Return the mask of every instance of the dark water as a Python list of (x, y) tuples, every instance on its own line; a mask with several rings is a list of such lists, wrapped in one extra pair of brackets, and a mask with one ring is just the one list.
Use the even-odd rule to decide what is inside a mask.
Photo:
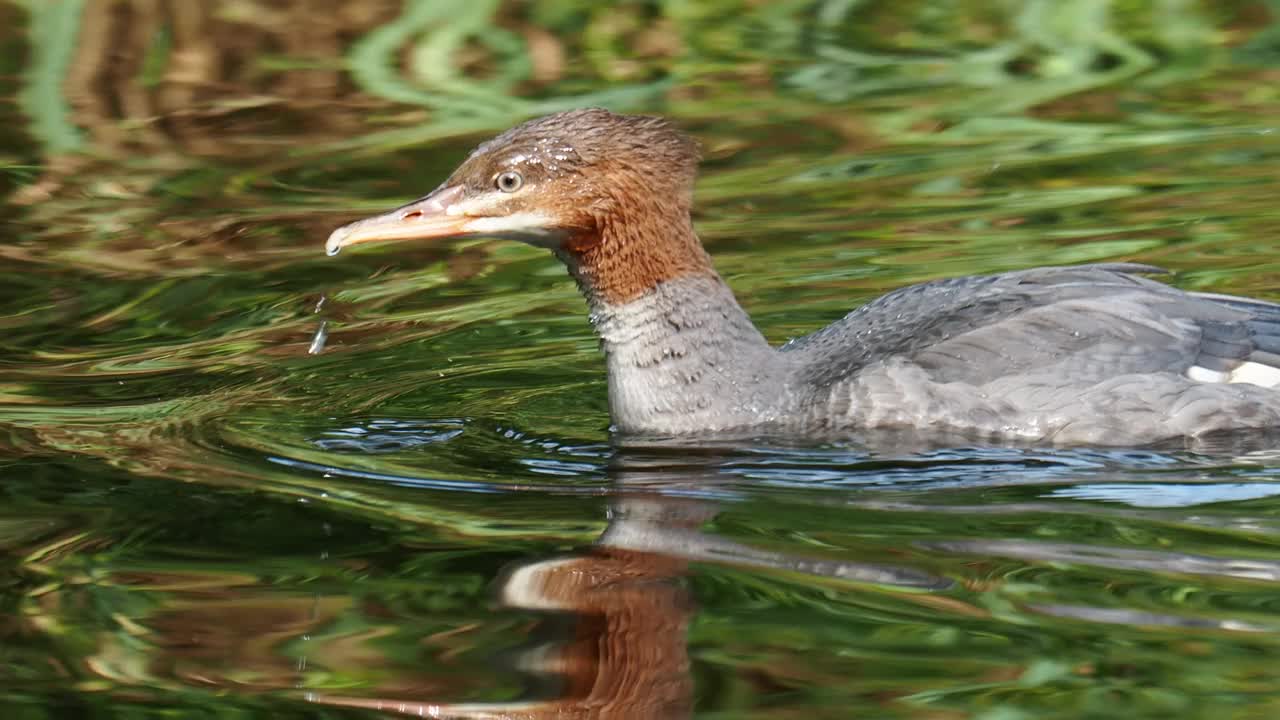
[(601, 360), (579, 299), (558, 263), (538, 250), (491, 241), (457, 241), (324, 257), (321, 244), (332, 226), (430, 191), (475, 142), (524, 115), (588, 102), (671, 114), (702, 139), (707, 154), (696, 220), (720, 268), (769, 337), (778, 341), (816, 329), (884, 290), (933, 277), (1100, 259), (1166, 265), (1178, 286), (1280, 299), (1280, 8), (1274, 2), (766, 3), (683, 5), (211, 2), (61, 2), (6, 5), (1, 157), (10, 189), (0, 250), (0, 707), (3, 718), (154, 717), (370, 717), (388, 713), (471, 718), (1271, 718), (1280, 715), (1280, 460), (1266, 439), (1207, 448), (1077, 449), (994, 448), (871, 437), (815, 446), (762, 439), (672, 444), (610, 437)]

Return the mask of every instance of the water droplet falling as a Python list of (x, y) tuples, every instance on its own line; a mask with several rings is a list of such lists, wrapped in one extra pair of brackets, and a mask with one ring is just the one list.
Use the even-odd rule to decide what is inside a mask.
[(308, 349), (308, 353), (313, 355), (318, 354), (324, 350), (327, 339), (327, 320), (322, 320), (313, 337)]

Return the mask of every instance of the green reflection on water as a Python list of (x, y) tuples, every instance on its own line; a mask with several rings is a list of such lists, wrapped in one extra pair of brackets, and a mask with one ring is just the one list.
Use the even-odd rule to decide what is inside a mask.
[[(1206, 456), (1182, 452), (827, 446), (727, 443), (714, 447), (616, 449), (609, 442), (602, 370), (580, 300), (554, 260), (530, 248), (476, 240), (324, 258), (320, 245), (331, 227), (431, 190), (477, 140), (529, 114), (592, 103), (671, 114), (701, 138), (706, 156), (696, 221), (720, 268), (771, 339), (809, 332), (889, 288), (940, 276), (1096, 260), (1132, 260), (1169, 266), (1183, 287), (1279, 298), (1276, 2), (968, 2), (598, 3), (244, 2), (14, 4), (4, 5), (7, 94), (21, 100), (1, 131), (10, 235), (0, 252), (0, 700), (10, 717), (354, 717), (442, 702), (464, 718), (590, 712), (600, 717), (1273, 717), (1276, 713), (1277, 464), (1267, 454)], [(308, 353), (322, 321), (328, 333), (322, 352)]]

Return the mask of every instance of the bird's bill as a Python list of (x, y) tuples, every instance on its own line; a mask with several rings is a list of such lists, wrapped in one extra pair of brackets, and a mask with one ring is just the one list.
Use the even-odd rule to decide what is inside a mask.
[(472, 231), (467, 227), (472, 218), (460, 212), (456, 203), (461, 197), (463, 188), (455, 186), (442, 188), (423, 198), (383, 214), (353, 222), (334, 230), (326, 241), (325, 248), (328, 255), (335, 255), (345, 248), (355, 245), (378, 242), (442, 238), (468, 234)]

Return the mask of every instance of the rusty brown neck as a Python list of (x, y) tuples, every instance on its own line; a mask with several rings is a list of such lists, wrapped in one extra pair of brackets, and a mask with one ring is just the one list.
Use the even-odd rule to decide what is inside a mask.
[(597, 219), (595, 231), (574, 237), (565, 243), (562, 255), (591, 304), (622, 305), (638, 298), (665, 281), (691, 276), (718, 277), (707, 254), (694, 231), (687, 203), (664, 203), (651, 196), (645, 199), (626, 200), (628, 206)]

